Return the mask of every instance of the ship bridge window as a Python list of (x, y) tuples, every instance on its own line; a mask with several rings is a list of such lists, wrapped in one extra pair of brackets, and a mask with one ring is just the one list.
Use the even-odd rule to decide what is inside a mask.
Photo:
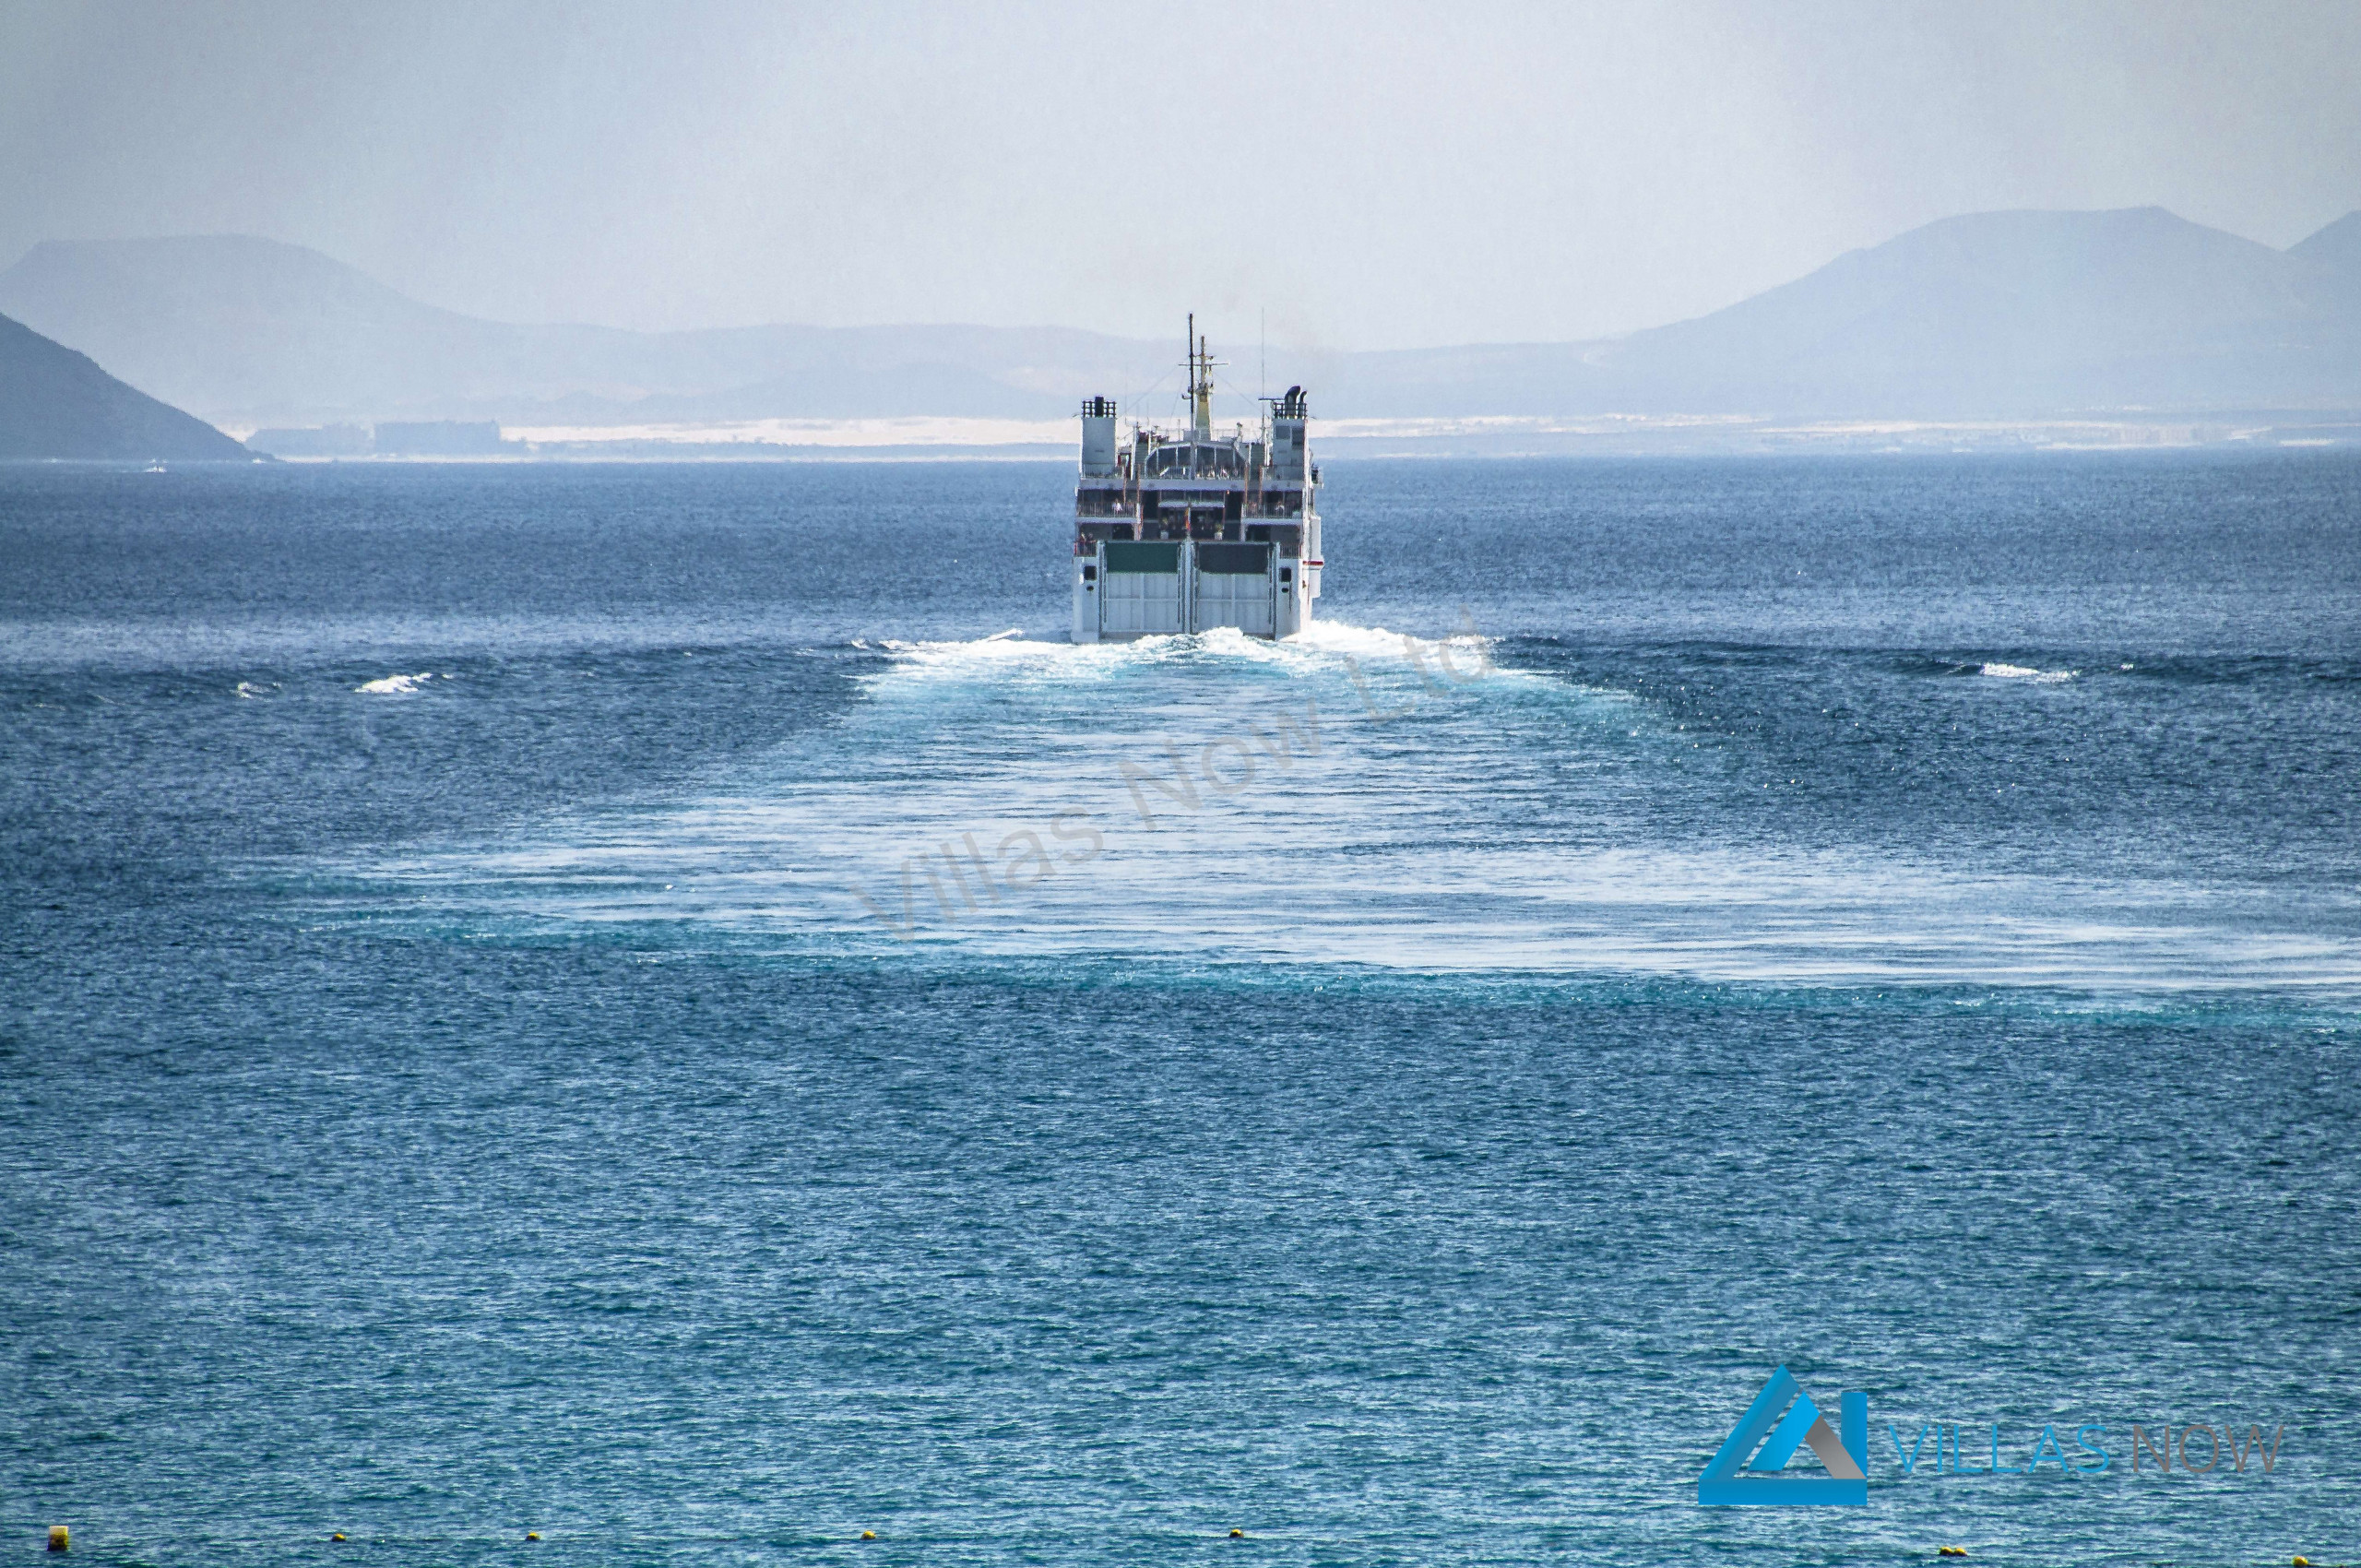
[(1245, 457), (1233, 445), (1194, 443), (1172, 445), (1156, 449), (1148, 457), (1145, 469), (1145, 477), (1179, 476), (1203, 478), (1244, 478), (1246, 471)]

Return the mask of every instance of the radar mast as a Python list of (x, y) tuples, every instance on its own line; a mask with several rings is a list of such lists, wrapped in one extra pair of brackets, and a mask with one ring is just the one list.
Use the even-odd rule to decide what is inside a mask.
[(1192, 312), (1189, 316), (1187, 343), (1189, 380), (1188, 390), (1191, 400), (1192, 435), (1199, 439), (1209, 439), (1212, 432), (1210, 404), (1213, 387), (1211, 372), (1215, 365), (1206, 348), (1205, 339), (1194, 333), (1193, 315)]

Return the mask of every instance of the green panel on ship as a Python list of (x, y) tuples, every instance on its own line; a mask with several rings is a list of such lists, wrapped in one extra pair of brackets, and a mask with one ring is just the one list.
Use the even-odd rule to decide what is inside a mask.
[(1157, 574), (1178, 574), (1180, 545), (1178, 541), (1148, 541), (1109, 540), (1105, 543), (1106, 555), (1105, 569), (1109, 573)]
[(1264, 576), (1267, 572), (1271, 546), (1266, 543), (1200, 543), (1196, 549), (1197, 564), (1201, 574), (1232, 576)]

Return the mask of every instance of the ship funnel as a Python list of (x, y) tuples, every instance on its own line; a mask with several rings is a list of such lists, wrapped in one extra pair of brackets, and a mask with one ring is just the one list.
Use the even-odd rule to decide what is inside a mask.
[(1300, 487), (1306, 480), (1309, 459), (1306, 434), (1308, 400), (1301, 386), (1291, 386), (1273, 409), (1270, 482), (1287, 487)]
[(1085, 478), (1111, 480), (1116, 475), (1116, 404), (1112, 399), (1098, 397), (1086, 399), (1081, 408), (1082, 428), (1081, 471)]

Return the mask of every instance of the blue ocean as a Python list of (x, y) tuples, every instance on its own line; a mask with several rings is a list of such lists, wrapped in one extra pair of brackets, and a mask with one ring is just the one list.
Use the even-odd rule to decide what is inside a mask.
[[(2178, 1565), (2361, 1559), (2361, 457), (2298, 452), (1454, 462), (1330, 458), (1323, 622), (1302, 639), (1068, 644), (1069, 466), (1015, 463), (0, 469), (0, 1561), (34, 1561), (53, 1523), (100, 1564), (1889, 1564), (1963, 1546), (1971, 1563)], [(1781, 1366), (1826, 1410), (1867, 1394), (1869, 1506), (1701, 1507), (1698, 1477)]]

